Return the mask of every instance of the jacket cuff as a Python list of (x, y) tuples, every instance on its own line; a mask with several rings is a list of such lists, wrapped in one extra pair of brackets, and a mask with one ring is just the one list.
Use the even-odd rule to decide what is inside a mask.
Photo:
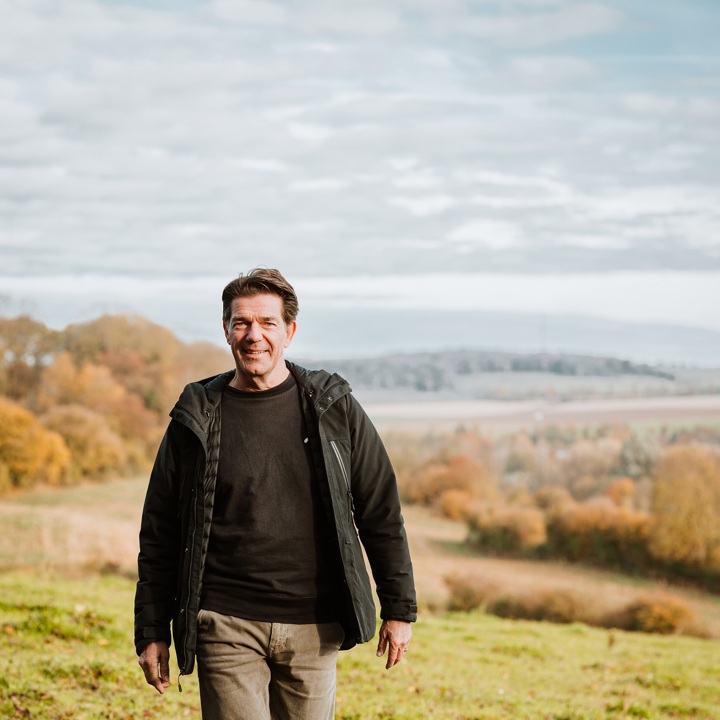
[(165, 641), (170, 648), (171, 644), (171, 634), (169, 629), (154, 627), (146, 627), (136, 631), (135, 636), (135, 647), (137, 656), (141, 655), (145, 648), (152, 642)]
[(381, 608), (380, 616), (382, 620), (400, 620), (408, 622), (415, 622), (417, 619), (417, 609), (415, 605), (410, 606), (406, 605), (394, 605)]

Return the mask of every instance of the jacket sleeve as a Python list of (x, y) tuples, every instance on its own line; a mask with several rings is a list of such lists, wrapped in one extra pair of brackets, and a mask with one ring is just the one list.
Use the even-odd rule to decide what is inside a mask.
[(138, 559), (138, 580), (135, 599), (135, 644), (138, 655), (150, 642), (163, 640), (171, 644), (170, 624), (174, 614), (178, 579), (179, 541), (178, 497), (179, 469), (179, 429), (175, 421), (171, 421), (159, 448), (150, 477), (143, 509), (139, 539), (140, 549)]
[(354, 507), (354, 518), (362, 544), (368, 557), (381, 607), (381, 619), (417, 620), (417, 604), (412, 564), (401, 509), (395, 474), (385, 448), (376, 429), (355, 398), (348, 395), (348, 416), (351, 445), (351, 485)]

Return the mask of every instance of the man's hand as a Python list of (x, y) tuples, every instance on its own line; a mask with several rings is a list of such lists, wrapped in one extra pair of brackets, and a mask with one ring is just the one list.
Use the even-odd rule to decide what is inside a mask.
[(148, 644), (141, 655), (139, 656), (138, 663), (143, 670), (147, 683), (156, 688), (159, 693), (163, 694), (165, 688), (169, 686), (170, 682), (169, 663), (169, 650), (168, 643), (164, 641), (156, 641)]
[(386, 665), (386, 669), (390, 669), (395, 665), (400, 662), (408, 648), (412, 634), (411, 623), (399, 620), (384, 620), (381, 626), (379, 634), (379, 641), (377, 651), (377, 656), (380, 657), (388, 650), (388, 656)]

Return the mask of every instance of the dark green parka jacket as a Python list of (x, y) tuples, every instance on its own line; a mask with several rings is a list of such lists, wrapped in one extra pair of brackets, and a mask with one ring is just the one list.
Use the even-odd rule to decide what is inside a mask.
[[(288, 362), (288, 367), (297, 380), (315, 468), (325, 509), (336, 529), (340, 563), (338, 582), (344, 584), (346, 602), (340, 613), (346, 636), (343, 650), (373, 638), (376, 627), (376, 610), (360, 544), (364, 547), (371, 567), (383, 618), (415, 621), (417, 609), (412, 568), (394, 473), (377, 431), (352, 395), (348, 383), (336, 374), (307, 370)], [(198, 614), (204, 565), (210, 536), (219, 454), (222, 392), (235, 373), (231, 371), (187, 386), (170, 414), (172, 418), (158, 452), (147, 489), (140, 533), (139, 574), (135, 602), (135, 642), (138, 655), (150, 641), (171, 641), (170, 624), (181, 675), (191, 673), (194, 669)]]

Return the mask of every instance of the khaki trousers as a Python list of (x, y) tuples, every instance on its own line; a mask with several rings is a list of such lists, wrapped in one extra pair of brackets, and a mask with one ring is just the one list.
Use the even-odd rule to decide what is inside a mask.
[(197, 661), (203, 720), (332, 720), (334, 716), (337, 655), (345, 635), (340, 623), (304, 624), (289, 624), (254, 621), (223, 615), (209, 610), (199, 610), (198, 617)]

